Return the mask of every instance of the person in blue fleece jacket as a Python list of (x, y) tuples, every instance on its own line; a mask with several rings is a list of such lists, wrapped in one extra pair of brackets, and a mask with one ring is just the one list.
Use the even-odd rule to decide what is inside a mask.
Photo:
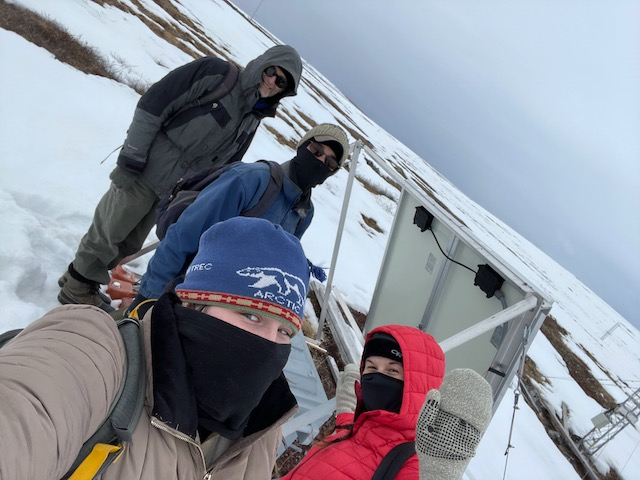
[[(203, 232), (218, 222), (238, 216), (258, 203), (268, 186), (270, 179), (270, 166), (262, 161), (248, 164), (239, 162), (231, 167), (199, 194), (197, 198), (168, 229), (166, 235), (148, 265), (147, 271), (141, 280), (139, 293), (125, 313), (135, 312), (141, 317), (152, 304), (151, 300), (159, 298), (167, 285), (182, 274), (196, 253), (200, 237)], [(331, 124), (319, 124), (304, 135), (298, 144), (296, 156), (281, 165), (283, 172), (283, 185), (272, 205), (261, 217), (281, 226), (285, 230), (300, 239), (312, 221), (314, 210), (310, 191), (340, 169), (349, 153), (349, 143), (345, 132), (338, 126)]]

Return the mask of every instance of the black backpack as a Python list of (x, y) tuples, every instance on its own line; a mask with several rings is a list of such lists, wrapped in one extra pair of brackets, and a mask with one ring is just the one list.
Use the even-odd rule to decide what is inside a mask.
[[(176, 222), (184, 210), (195, 201), (200, 192), (238, 162), (234, 162), (220, 167), (213, 167), (193, 173), (180, 179), (169, 193), (160, 200), (156, 208), (156, 234), (160, 241), (164, 238), (169, 227)], [(283, 181), (283, 174), (282, 167), (277, 162), (262, 160), (258, 161), (269, 164), (270, 170), (270, 179), (266, 190), (255, 206), (242, 212), (240, 216), (255, 217), (260, 217), (271, 207), (282, 187)]]
[[(75, 461), (67, 473), (63, 476), (62, 480), (68, 479), (85, 461), (94, 465), (96, 469), (91, 470), (94, 478), (100, 475), (112, 462), (116, 460), (125, 449), (124, 444), (131, 441), (131, 436), (141, 416), (146, 390), (146, 371), (144, 353), (139, 323), (132, 319), (127, 318), (116, 323), (122, 336), (126, 352), (125, 377), (120, 390), (111, 407), (109, 415), (98, 429), (82, 446)], [(0, 334), (0, 349), (23, 330), (23, 329), (16, 329)]]

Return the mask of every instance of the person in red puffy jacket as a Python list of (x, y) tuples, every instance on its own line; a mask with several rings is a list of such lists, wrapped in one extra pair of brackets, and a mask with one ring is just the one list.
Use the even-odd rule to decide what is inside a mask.
[[(344, 395), (337, 395), (335, 432), (310, 450), (302, 461), (283, 478), (299, 480), (317, 479), (347, 480), (372, 479), (374, 473), (384, 457), (396, 446), (404, 442), (415, 441), (418, 416), (429, 390), (438, 388), (443, 380), (445, 368), (444, 353), (433, 337), (413, 327), (394, 325), (377, 327), (367, 336), (359, 369), (349, 364), (341, 374), (340, 382)], [(403, 466), (397, 478), (418, 480), (418, 458), (414, 454)], [(348, 391), (355, 386), (355, 396)]]
[(372, 480), (385, 456), (395, 447), (408, 442), (415, 442), (415, 452), (401, 466), (395, 477), (380, 476), (400, 480), (453, 480), (461, 477), (491, 417), (492, 397), (491, 387), (481, 376), (469, 369), (454, 369), (444, 377), (445, 367), (444, 353), (433, 337), (414, 327), (395, 325), (377, 327), (367, 335), (359, 368), (353, 364), (347, 365), (338, 380), (336, 399), (336, 428), (334, 432), (309, 450), (304, 459), (280, 480)]

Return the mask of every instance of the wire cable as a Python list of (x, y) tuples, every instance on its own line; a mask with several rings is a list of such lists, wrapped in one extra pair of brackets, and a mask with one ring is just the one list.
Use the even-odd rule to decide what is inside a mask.
[(627, 465), (631, 459), (633, 457), (636, 450), (640, 444), (640, 442), (638, 442), (638, 443), (634, 449), (631, 453), (629, 457), (622, 468), (619, 473), (622, 474)]
[(120, 145), (110, 152), (100, 163), (101, 166), (114, 152), (115, 152), (119, 149), (123, 147), (125, 145)]
[(469, 267), (459, 262), (454, 260), (447, 255), (443, 250), (434, 232), (431, 228), (429, 228), (434, 238), (437, 245), (441, 252), (448, 260), (465, 268), (472, 272), (472, 273), (476, 274), (478, 273)]
[(520, 395), (520, 390), (524, 373), (526, 354), (527, 346), (529, 339), (529, 326), (526, 324), (523, 332), (522, 352), (519, 369), (516, 373), (518, 379), (514, 393), (514, 403), (507, 448), (505, 452), (505, 465), (503, 475), (503, 480), (505, 480), (507, 473), (510, 449), (514, 448), (511, 442), (515, 424), (515, 419), (516, 411), (519, 410), (518, 403)]

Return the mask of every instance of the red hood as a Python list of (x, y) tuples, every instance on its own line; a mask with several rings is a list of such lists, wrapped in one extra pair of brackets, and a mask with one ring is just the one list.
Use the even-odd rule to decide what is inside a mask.
[[(425, 333), (414, 327), (395, 325), (389, 325), (376, 328), (369, 333), (365, 340), (367, 341), (376, 333), (384, 332), (394, 337), (400, 346), (402, 352), (404, 373), (403, 401), (399, 414), (380, 410), (362, 413), (357, 419), (355, 429), (368, 417), (373, 416), (378, 417), (378, 421), (399, 430), (407, 430), (414, 435), (418, 416), (429, 390), (439, 388), (445, 374), (445, 358), (444, 353), (439, 345), (431, 335)], [(361, 373), (363, 366), (362, 361), (360, 367)]]

